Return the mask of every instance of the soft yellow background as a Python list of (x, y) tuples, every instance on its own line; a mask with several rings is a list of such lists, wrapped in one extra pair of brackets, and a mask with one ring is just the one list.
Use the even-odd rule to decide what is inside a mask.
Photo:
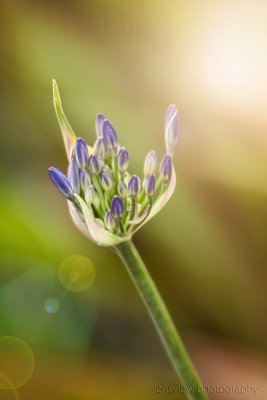
[[(99, 248), (82, 236), (71, 222), (65, 201), (49, 181), (47, 170), (50, 165), (66, 171), (67, 162), (52, 103), (52, 77), (57, 80), (66, 114), (76, 134), (91, 143), (95, 140), (94, 121), (96, 113), (103, 112), (115, 125), (120, 141), (131, 153), (130, 171), (141, 173), (145, 154), (153, 148), (161, 158), (164, 154), (164, 113), (169, 103), (176, 103), (181, 117), (181, 136), (174, 161), (177, 174), (177, 189), (166, 208), (139, 232), (134, 239), (171, 312), (206, 385), (253, 385), (259, 387), (255, 399), (266, 399), (267, 345), (266, 201), (267, 193), (266, 167), (267, 127), (267, 3), (261, 0), (211, 1), (151, 1), (25, 1), (11, 0), (1, 2), (0, 84), (1, 170), (0, 336), (12, 335), (21, 338), (29, 344), (36, 357), (35, 372), (27, 384), (18, 390), (20, 400), (150, 399), (171, 398), (172, 394), (154, 393), (154, 386), (177, 381), (142, 304), (123, 267), (111, 250)], [(90, 257), (96, 267), (96, 279), (91, 288), (81, 293), (65, 292), (58, 278), (59, 264), (73, 253)], [(44, 303), (50, 296), (60, 300), (60, 310), (54, 315), (45, 314)], [(14, 399), (14, 393), (0, 390), (0, 400)], [(214, 394), (210, 398), (223, 399), (226, 395)], [(226, 397), (233, 400), (241, 396), (232, 394)], [(247, 393), (242, 399), (252, 399)]]

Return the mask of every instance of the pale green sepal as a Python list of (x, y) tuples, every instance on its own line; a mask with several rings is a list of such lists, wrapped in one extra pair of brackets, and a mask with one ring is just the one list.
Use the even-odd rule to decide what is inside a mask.
[(76, 194), (75, 195), (81, 207), (84, 216), (88, 231), (89, 235), (97, 244), (105, 246), (112, 246), (116, 245), (120, 243), (131, 239), (130, 235), (123, 237), (118, 236), (108, 231), (104, 228), (99, 225), (96, 220), (92, 211), (86, 204), (82, 198)]
[(130, 220), (129, 219), (128, 224), (133, 224), (135, 225), (141, 223), (147, 216), (151, 207), (150, 204), (148, 204), (144, 211), (142, 215), (132, 220)]
[(146, 223), (164, 207), (172, 195), (174, 191), (176, 184), (176, 176), (174, 168), (172, 163), (172, 170), (171, 179), (168, 186), (166, 190), (157, 201), (153, 205), (151, 210), (148, 216), (145, 221), (138, 226), (134, 232), (134, 233), (139, 229)]
[(54, 105), (57, 117), (61, 130), (63, 137), (65, 147), (67, 154), (68, 160), (70, 161), (72, 154), (72, 150), (76, 140), (76, 137), (63, 111), (59, 92), (56, 81), (53, 79), (52, 83), (53, 85), (53, 97)]
[(91, 240), (93, 240), (93, 239), (88, 230), (86, 222), (84, 216), (79, 212), (78, 211), (71, 201), (67, 201), (69, 208), (70, 214), (74, 223), (76, 226), (80, 231), (80, 232)]

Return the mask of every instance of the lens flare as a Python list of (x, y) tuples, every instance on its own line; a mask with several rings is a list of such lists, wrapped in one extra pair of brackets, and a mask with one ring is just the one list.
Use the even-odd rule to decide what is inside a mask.
[(90, 287), (93, 283), (95, 279), (95, 268), (91, 260), (84, 256), (78, 255), (74, 255), (65, 259), (60, 266), (59, 271), (59, 278), (63, 286), (69, 290), (75, 292), (79, 292), (84, 291)]
[(59, 311), (60, 307), (59, 301), (57, 299), (53, 298), (50, 298), (45, 301), (44, 306), (45, 311), (50, 314), (54, 314)]
[(21, 339), (16, 337), (6, 336), (0, 338), (0, 389), (12, 390), (25, 384), (30, 378), (34, 370), (35, 362), (34, 354), (28, 344), (27, 344)]

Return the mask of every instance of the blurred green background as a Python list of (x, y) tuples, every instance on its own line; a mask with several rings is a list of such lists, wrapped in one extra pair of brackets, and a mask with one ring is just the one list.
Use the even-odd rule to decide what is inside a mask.
[[(47, 170), (51, 165), (66, 171), (67, 163), (60, 131), (53, 108), (51, 79), (56, 78), (60, 91), (64, 110), (76, 134), (91, 143), (95, 140), (94, 121), (96, 113), (103, 112), (115, 126), (121, 143), (131, 152), (130, 170), (141, 174), (146, 153), (153, 148), (161, 158), (164, 154), (164, 114), (169, 103), (177, 104), (181, 118), (181, 136), (174, 161), (177, 174), (176, 191), (166, 208), (135, 235), (134, 241), (141, 253), (167, 304), (203, 380), (208, 385), (254, 385), (259, 389), (253, 398), (265, 400), (267, 395), (267, 305), (266, 239), (267, 225), (266, 197), (267, 93), (267, 3), (261, 0), (251, 1), (190, 0), (100, 1), (27, 1), (9, 0), (0, 4), (1, 55), (0, 70), (1, 172), (0, 335), (21, 338), (30, 346), (35, 356), (35, 370), (30, 380), (16, 392), (0, 389), (0, 400), (13, 399), (86, 400), (171, 398), (171, 394), (155, 392), (155, 385), (178, 383), (146, 312), (124, 268), (111, 250), (98, 247), (82, 236), (72, 223), (65, 201), (49, 181)], [(75, 253), (91, 258), (96, 270), (96, 280), (88, 290), (78, 293), (68, 292), (59, 282), (58, 269), (63, 260)], [(59, 299), (60, 310), (50, 315), (44, 309), (45, 301), (50, 298)], [(210, 398), (223, 399), (225, 394), (213, 393)], [(240, 394), (230, 393), (227, 398), (240, 398)], [(251, 399), (252, 394), (244, 394), (242, 398)]]

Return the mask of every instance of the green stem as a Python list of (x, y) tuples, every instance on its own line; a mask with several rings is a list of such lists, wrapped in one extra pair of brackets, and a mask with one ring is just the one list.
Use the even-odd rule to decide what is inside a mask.
[(95, 188), (98, 194), (100, 199), (101, 207), (104, 213), (105, 213), (106, 209), (105, 208), (105, 202), (103, 193), (98, 181), (98, 178), (94, 175), (92, 175), (92, 180)]
[(132, 207), (130, 213), (130, 220), (132, 220), (134, 218), (135, 214), (136, 199), (134, 198), (132, 198)]
[(200, 381), (178, 333), (166, 307), (148, 271), (132, 241), (127, 241), (119, 244), (115, 247), (119, 256), (126, 267), (154, 323), (162, 342), (177, 373), (181, 381), (185, 388), (185, 392), (190, 400), (207, 400)]
[(106, 192), (104, 194), (104, 199), (105, 205), (107, 210), (109, 210), (110, 207), (109, 202), (109, 194), (110, 193)]
[(117, 160), (117, 155), (114, 155), (113, 158), (113, 167), (115, 183), (115, 194), (118, 194), (118, 190), (119, 174)]

